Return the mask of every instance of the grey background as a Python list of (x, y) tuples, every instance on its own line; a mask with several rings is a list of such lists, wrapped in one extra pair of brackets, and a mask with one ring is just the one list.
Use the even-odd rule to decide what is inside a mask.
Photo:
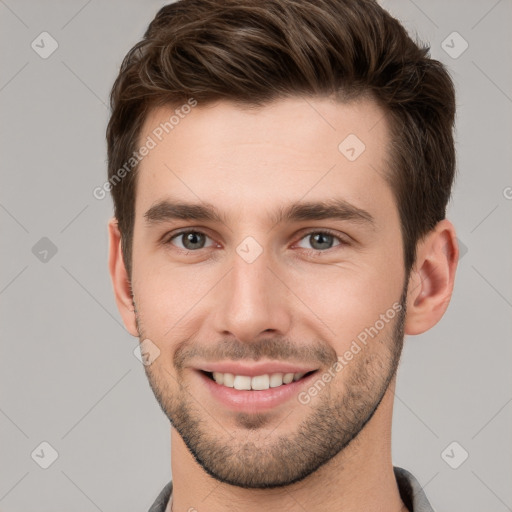
[[(0, 219), (2, 232), (0, 279), (1, 328), (0, 387), (0, 511), (145, 511), (171, 476), (169, 425), (153, 396), (140, 363), (133, 353), (138, 341), (127, 334), (116, 309), (107, 268), (107, 222), (112, 213), (111, 199), (95, 200), (91, 191), (104, 183), (106, 174), (104, 133), (108, 117), (107, 96), (123, 56), (139, 38), (163, 1), (70, 1), (0, 0), (1, 75), (0, 79), (1, 155)], [(448, 217), (455, 223), (462, 249), (453, 300), (442, 322), (425, 334), (407, 338), (399, 375), (394, 417), (393, 464), (408, 468), (419, 480), (437, 511), (500, 512), (512, 509), (512, 408), (511, 335), (512, 187), (511, 163), (512, 87), (511, 0), (467, 1), (385, 0), (382, 4), (403, 22), (410, 32), (431, 43), (433, 56), (448, 65), (458, 88), (457, 144), (459, 173)], [(30, 45), (45, 30), (60, 46), (47, 60), (40, 57)], [(440, 45), (456, 30), (470, 45), (458, 58), (450, 57)], [(455, 440), (460, 446), (449, 452), (451, 464), (459, 462), (463, 448), (470, 456), (457, 470), (450, 467), (440, 454)], [(58, 459), (46, 470), (35, 463), (50, 453), (40, 442), (47, 441), (58, 453)], [(461, 51), (461, 39), (447, 39), (452, 52)]]

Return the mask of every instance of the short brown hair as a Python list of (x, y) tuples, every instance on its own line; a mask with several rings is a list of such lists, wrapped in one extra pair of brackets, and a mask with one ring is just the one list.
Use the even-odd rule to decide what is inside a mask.
[(455, 113), (455, 94), (452, 80), (443, 65), (429, 57), (429, 47), (415, 44), (401, 24), (373, 0), (180, 0), (162, 8), (148, 27), (143, 39), (133, 47), (125, 57), (110, 96), (112, 114), (107, 128), (108, 172), (115, 212), (121, 234), (123, 257), (130, 277), (135, 203), (136, 167), (117, 182), (111, 181), (136, 149), (141, 128), (149, 109), (159, 105), (181, 105), (193, 98), (201, 105), (223, 99), (245, 105), (262, 106), (276, 99), (300, 95), (334, 95), (342, 101), (366, 95), (376, 100), (386, 113), (391, 129), (387, 180), (394, 194), (401, 221), (405, 267), (408, 272), (415, 260), (417, 242), (445, 217), (455, 171), (455, 151), (452, 131)]

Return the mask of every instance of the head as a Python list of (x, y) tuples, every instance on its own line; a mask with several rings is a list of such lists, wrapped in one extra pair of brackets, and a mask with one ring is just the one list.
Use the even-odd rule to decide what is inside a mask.
[[(405, 333), (418, 334), (435, 325), (446, 309), (452, 291), (457, 255), (453, 226), (444, 218), (456, 167), (452, 130), (455, 112), (454, 87), (444, 67), (410, 39), (403, 27), (373, 0), (278, 0), (248, 1), (183, 0), (162, 8), (139, 43), (127, 54), (111, 93), (112, 115), (107, 129), (109, 181), (116, 215), (110, 224), (111, 247), (110, 266), (118, 305), (128, 330), (160, 354), (145, 369), (156, 398), (198, 463), (214, 478), (242, 487), (274, 487), (301, 480), (338, 455), (356, 439), (375, 415), (396, 373)], [(307, 374), (289, 386), (295, 397), (273, 405), (233, 407), (213, 400), (211, 373), (235, 364), (248, 369), (300, 369)]]

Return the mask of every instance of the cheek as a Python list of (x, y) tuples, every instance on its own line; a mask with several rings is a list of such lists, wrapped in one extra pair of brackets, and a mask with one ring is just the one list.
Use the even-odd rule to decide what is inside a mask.
[(147, 259), (145, 265), (140, 258), (138, 264), (134, 269), (133, 292), (144, 332), (148, 337), (152, 336), (159, 340), (165, 340), (176, 339), (185, 333), (186, 326), (200, 309), (201, 299), (207, 295), (215, 283), (211, 270), (197, 268), (193, 270), (185, 265), (181, 266), (171, 265), (167, 262), (159, 264), (153, 260)]
[(302, 317), (302, 321), (308, 322), (310, 328), (321, 332), (339, 354), (347, 351), (354, 339), (371, 339), (389, 334), (391, 325), (400, 307), (399, 302), (402, 290), (403, 278), (400, 267), (387, 266), (384, 270), (374, 264), (364, 268), (336, 269), (336, 272), (317, 273), (311, 276), (294, 279), (294, 291), (312, 313)]

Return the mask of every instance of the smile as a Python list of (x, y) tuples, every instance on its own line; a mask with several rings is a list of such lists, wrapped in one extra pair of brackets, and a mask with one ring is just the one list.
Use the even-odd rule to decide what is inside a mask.
[(257, 375), (256, 376), (236, 375), (231, 373), (213, 372), (204, 372), (208, 376), (218, 384), (229, 388), (233, 388), (237, 390), (252, 390), (259, 391), (266, 390), (270, 388), (275, 388), (295, 382), (312, 372), (302, 373), (277, 373)]
[(278, 362), (252, 365), (238, 363), (216, 364), (206, 364), (201, 368), (196, 368), (195, 373), (213, 398), (220, 404), (234, 411), (255, 413), (273, 409), (278, 406), (283, 405), (296, 398), (314, 377), (319, 369)]

